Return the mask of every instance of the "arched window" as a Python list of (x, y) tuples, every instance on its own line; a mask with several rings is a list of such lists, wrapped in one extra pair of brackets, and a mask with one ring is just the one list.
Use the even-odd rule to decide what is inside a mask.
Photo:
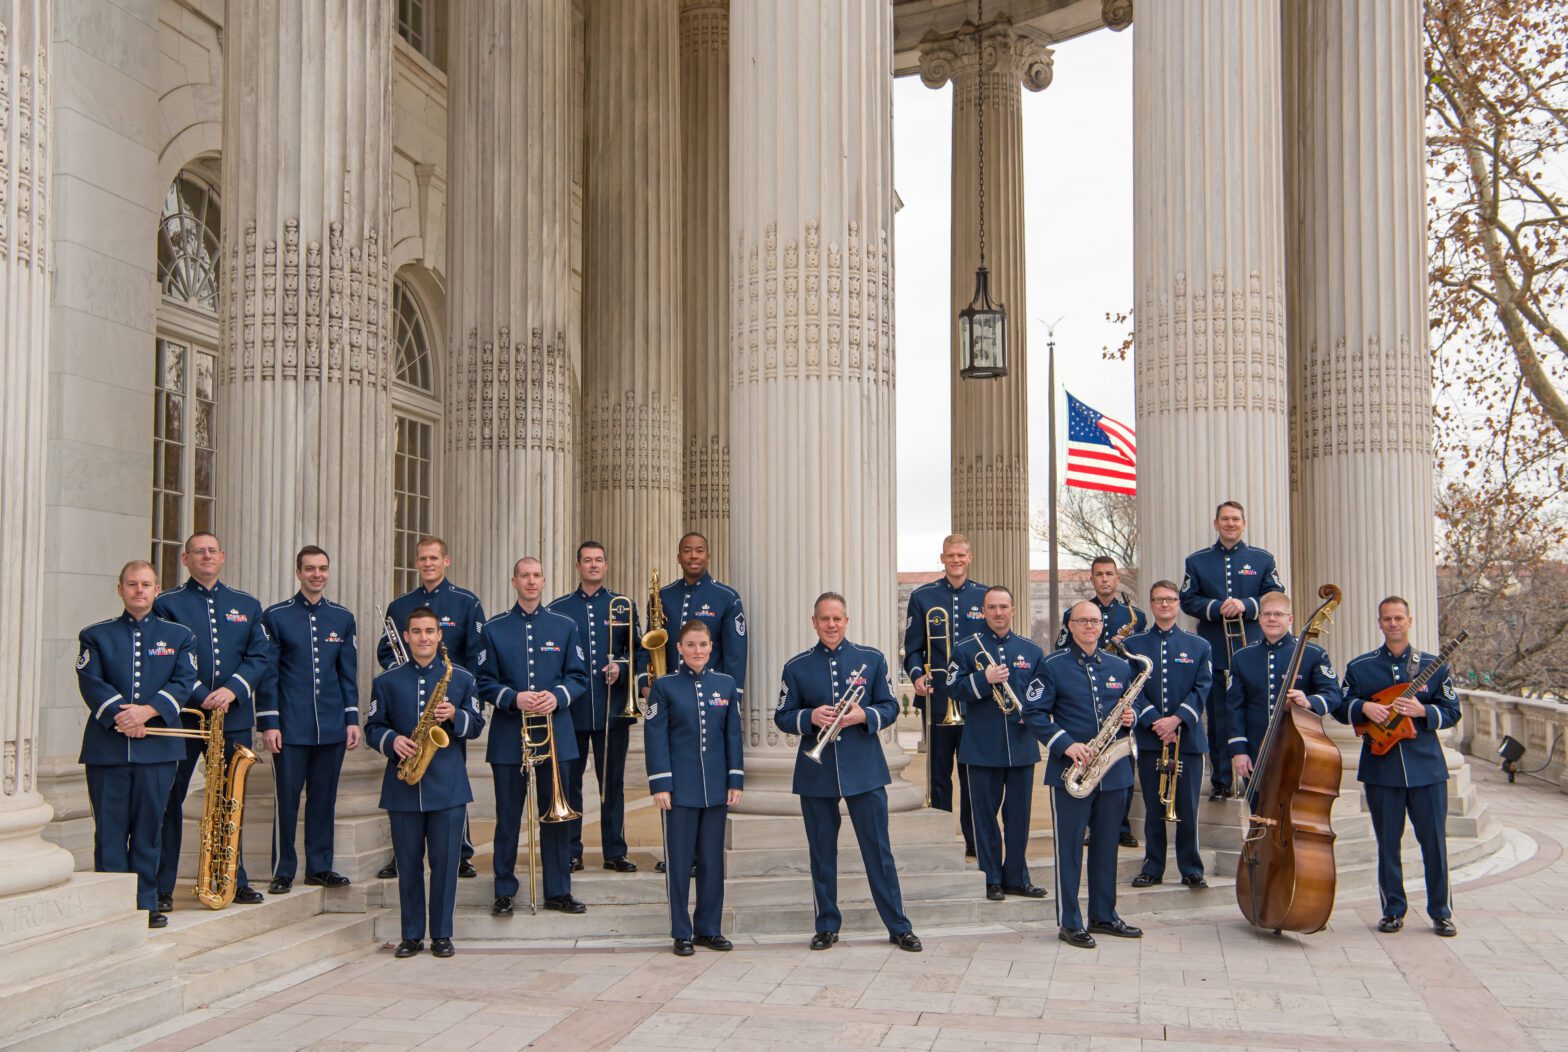
[(433, 506), (437, 428), (441, 413), (436, 384), (437, 366), (428, 315), (408, 282), (396, 277), (393, 287), (393, 327), (395, 362), (394, 406), (395, 444), (393, 467), (393, 594), (401, 594), (416, 586), (415, 549), (419, 537), (434, 533)]
[(394, 338), (396, 353), (395, 375), (398, 381), (418, 391), (434, 396), (429, 330), (418, 303), (404, 282), (396, 281), (393, 288)]
[(182, 568), (179, 558), (184, 538), (194, 531), (216, 529), (215, 486), (221, 207), (214, 181), (190, 169), (177, 177), (167, 191), (158, 230), (157, 254), (162, 295), (158, 312), (155, 357), (151, 555), (163, 587), (171, 587), (181, 580)]

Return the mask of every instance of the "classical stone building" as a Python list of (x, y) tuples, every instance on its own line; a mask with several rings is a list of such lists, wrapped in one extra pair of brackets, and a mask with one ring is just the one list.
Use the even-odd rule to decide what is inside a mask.
[[(1135, 26), (1137, 402), (1145, 522), (1145, 566), (1178, 567), (1223, 495), (1248, 503), (1257, 540), (1289, 561), (1292, 580), (1355, 586), (1335, 647), (1349, 653), (1372, 639), (1368, 597), (1398, 590), (1434, 625), (1429, 380), (1425, 342), (1419, 1), (988, 0), (980, 29), (974, 2), (942, 0), (0, 0), (0, 539), (0, 743), (0, 929), (8, 940), (93, 931), (32, 961), (48, 975), (90, 955), (140, 955), (126, 879), (89, 874), (90, 820), (76, 754), (83, 714), (73, 675), (77, 629), (114, 612), (117, 567), (150, 552), (168, 585), (179, 580), (179, 542), (194, 528), (216, 528), (230, 555), (225, 578), (270, 603), (292, 591), (291, 553), (309, 541), (333, 552), (333, 595), (373, 626), (386, 600), (412, 583), (413, 538), (434, 530), (453, 542), (455, 578), (503, 610), (511, 560), (535, 552), (564, 589), (577, 538), (607, 541), (617, 587), (640, 594), (652, 567), (671, 577), (676, 536), (693, 527), (713, 538), (717, 571), (744, 593), (752, 626), (747, 807), (788, 814), (791, 743), (773, 730), (766, 701), (784, 657), (805, 644), (808, 601), (829, 586), (849, 596), (859, 639), (895, 651), (892, 79), (903, 74), (953, 89), (954, 308), (968, 302), (975, 241), (974, 129), (984, 80), (991, 267), (1002, 301), (1026, 319), (1020, 92), (1049, 90), (1052, 48), (1082, 33)], [(1026, 326), (1015, 325), (1009, 379), (953, 387), (953, 526), (976, 538), (979, 577), (1027, 586)], [(340, 843), (357, 878), (386, 856), (369, 786), (374, 760), (351, 758)], [(1346, 490), (1396, 495), (1373, 516), (1346, 513)], [(157, 1002), (158, 957), (126, 996)], [(919, 793), (900, 782), (894, 806), (915, 808)]]

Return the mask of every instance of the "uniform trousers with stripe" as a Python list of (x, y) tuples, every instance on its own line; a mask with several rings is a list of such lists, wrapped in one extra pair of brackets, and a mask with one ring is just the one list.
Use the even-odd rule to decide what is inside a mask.
[[(527, 804), (527, 783), (522, 767), (516, 764), (491, 764), (494, 775), (497, 816), (493, 841), (494, 851), (495, 896), (517, 896), (520, 885), (516, 872), (517, 857), (522, 831), (523, 809)], [(546, 823), (540, 822), (539, 834), (543, 898), (554, 898), (570, 894), (570, 822)], [(547, 813), (553, 802), (551, 765), (547, 762), (536, 766), (537, 812), (541, 816)], [(523, 863), (526, 872), (527, 858)]]
[[(1175, 838), (1177, 869), (1182, 877), (1204, 875), (1198, 840), (1198, 813), (1203, 779), (1203, 753), (1180, 753), (1179, 758), (1182, 766), (1177, 782)], [(1140, 749), (1137, 759), (1138, 781), (1145, 809), (1144, 830), (1145, 857), (1142, 866), (1143, 872), (1162, 879), (1167, 863), (1167, 824), (1164, 820), (1165, 808), (1159, 801), (1158, 790), (1160, 777), (1158, 767), (1161, 749)]]
[(274, 878), (296, 879), (298, 865), (296, 841), (301, 792), (305, 794), (305, 847), (307, 876), (330, 871), (333, 866), (335, 807), (340, 773), (347, 743), (316, 745), (292, 745), (285, 743), (273, 759), (276, 798), (273, 827), (272, 872)]
[[(724, 896), (724, 834), (728, 808), (725, 803), (701, 808), (676, 805), (663, 815), (667, 871), (665, 875), (670, 909), (672, 938), (690, 940), (694, 934), (705, 936), (720, 935)], [(691, 875), (694, 863), (696, 868), (696, 899), (695, 922), (689, 906)]]
[[(583, 786), (588, 762), (591, 753), (599, 793), (601, 843), (605, 860), (626, 856), (624, 781), (626, 761), (629, 749), (631, 721), (612, 719), (606, 729), (576, 732), (578, 759), (572, 762), (566, 786), (568, 801), (573, 810), (583, 812)], [(584, 854), (582, 838), (583, 820), (579, 818), (571, 822), (571, 858), (581, 860)]]
[(1233, 774), (1231, 760), (1225, 751), (1229, 736), (1226, 691), (1229, 675), (1216, 667), (1213, 671), (1213, 681), (1206, 706), (1207, 718), (1207, 739), (1210, 744), (1210, 780), (1213, 787), (1218, 788), (1233, 789)]
[[(186, 739), (187, 751), (185, 759), (178, 762), (163, 818), (162, 851), (158, 879), (158, 894), (167, 896), (173, 894), (177, 881), (182, 843), (185, 799), (196, 767), (203, 760), (206, 748), (205, 741), (200, 739)], [(253, 738), (253, 730), (225, 731), (225, 756), (226, 770), (238, 746), (249, 747)], [(237, 846), (237, 888), (249, 887), (248, 877), (243, 861), (243, 832)]]
[(389, 811), (395, 860), (397, 864), (402, 939), (423, 940), (427, 930), (425, 876), (425, 855), (429, 856), (428, 932), (432, 939), (452, 938), (460, 846), (466, 808), (460, 806), (428, 812), (406, 811)]
[(1086, 798), (1075, 798), (1061, 786), (1053, 786), (1051, 792), (1056, 863), (1056, 914), (1059, 927), (1076, 930), (1085, 927), (1078, 896), (1085, 858), (1084, 835), (1088, 832), (1088, 911), (1091, 924), (1116, 920), (1116, 883), (1120, 825), (1131, 789), (1108, 790), (1096, 789)]
[[(953, 770), (956, 763), (958, 775), (958, 809), (960, 829), (965, 843), (966, 854), (975, 854), (972, 806), (968, 782), (965, 776), (967, 765), (955, 762), (962, 738), (963, 725), (945, 726), (932, 722), (929, 726), (930, 733), (927, 744), (931, 772), (929, 791), (931, 807), (951, 813), (954, 809), (954, 783)], [(933, 719), (940, 718), (946, 707), (946, 699), (937, 699), (933, 709)]]
[(800, 800), (808, 844), (812, 877), (817, 931), (838, 931), (841, 925), (841, 914), (836, 904), (838, 838), (841, 824), (838, 800), (843, 799), (855, 832), (873, 900), (879, 915), (890, 934), (898, 935), (913, 929), (903, 912), (900, 887), (889, 839), (888, 803), (885, 787), (878, 787), (867, 792), (841, 798), (833, 797), (801, 796)]
[(986, 883), (1015, 888), (1028, 885), (1029, 877), (1026, 856), (1028, 844), (1035, 766), (992, 767), (969, 764), (966, 769), (973, 810), (974, 838), (979, 867), (985, 875)]
[(94, 818), (94, 871), (137, 874), (137, 909), (156, 911), (164, 813), (178, 762), (172, 761), (148, 764), (85, 765), (88, 794)]
[(1446, 844), (1447, 782), (1439, 782), (1428, 785), (1413, 787), (1388, 786), (1367, 784), (1363, 786), (1378, 845), (1378, 877), (1383, 915), (1402, 918), (1409, 908), (1403, 882), (1401, 850), (1407, 815), (1421, 849), (1426, 886), (1427, 912), (1433, 921), (1452, 917)]

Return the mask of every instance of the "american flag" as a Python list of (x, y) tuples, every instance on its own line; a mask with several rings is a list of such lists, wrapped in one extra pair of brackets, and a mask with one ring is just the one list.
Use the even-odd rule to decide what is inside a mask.
[(1065, 485), (1073, 487), (1132, 495), (1136, 493), (1136, 452), (1135, 435), (1132, 428), (1091, 408), (1068, 393), (1068, 442)]

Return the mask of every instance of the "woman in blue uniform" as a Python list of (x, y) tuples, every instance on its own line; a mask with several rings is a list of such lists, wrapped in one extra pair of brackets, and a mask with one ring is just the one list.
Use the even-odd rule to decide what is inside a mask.
[[(644, 735), (650, 793), (664, 815), (667, 880), (675, 955), (691, 956), (696, 943), (718, 951), (729, 951), (733, 944), (719, 932), (723, 907), (723, 838), (728, 807), (740, 801), (743, 783), (742, 738), (738, 685), (731, 676), (707, 668), (714, 644), (708, 625), (694, 618), (681, 627), (676, 648), (682, 663), (676, 673), (656, 680), (649, 695)], [(688, 907), (690, 875), (695, 861), (697, 882), (696, 928)]]

